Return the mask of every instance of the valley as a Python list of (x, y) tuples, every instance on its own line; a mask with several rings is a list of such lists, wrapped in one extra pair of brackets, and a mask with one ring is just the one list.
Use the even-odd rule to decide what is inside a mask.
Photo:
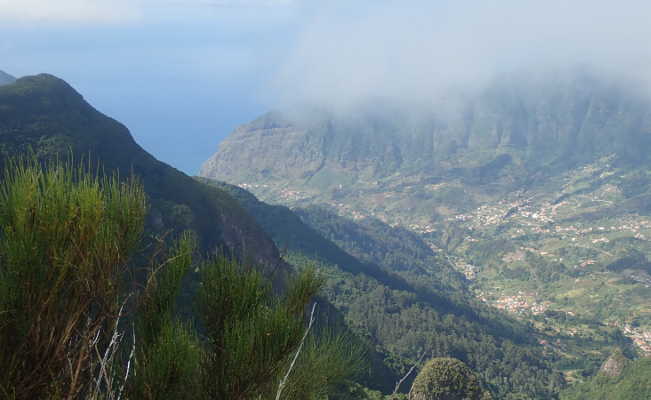
[[(293, 288), (287, 286), (298, 276), (311, 284), (301, 301), (320, 305), (317, 317), (320, 328), (313, 339), (329, 347), (325, 352), (313, 350), (298, 362), (308, 362), (315, 357), (325, 357), (343, 370), (322, 369), (323, 385), (309, 376), (298, 377), (315, 393), (326, 390), (337, 398), (356, 400), (378, 399), (390, 394), (395, 384), (422, 356), (444, 358), (454, 355), (480, 375), (481, 390), (499, 397), (554, 398), (564, 384), (564, 378), (551, 367), (555, 356), (546, 353), (531, 335), (531, 327), (473, 299), (463, 275), (415, 233), (374, 220), (349, 220), (324, 209), (304, 209), (293, 211), (285, 207), (266, 204), (238, 186), (188, 176), (159, 161), (137, 145), (126, 127), (96, 110), (66, 82), (49, 74), (24, 77), (0, 87), (0, 163), (9, 171), (15, 158), (32, 157), (35, 172), (45, 163), (91, 157), (80, 174), (94, 174), (95, 162), (103, 168), (97, 170), (98, 179), (110, 172), (118, 176), (130, 176), (142, 183), (142, 193), (143, 253), (133, 259), (134, 264), (158, 255), (156, 250), (180, 236), (196, 245), (196, 254), (219, 258), (211, 268), (223, 268), (225, 262), (247, 263), (231, 271), (244, 279), (253, 279), (277, 298), (265, 300), (258, 317), (265, 319), (264, 309)], [(186, 339), (185, 332), (201, 332), (201, 325), (194, 322), (197, 292), (201, 293), (200, 279), (208, 279), (201, 269), (202, 263), (183, 257), (183, 270), (171, 280), (177, 294), (166, 300), (166, 317), (183, 324), (183, 331), (169, 333), (173, 341)], [(173, 390), (194, 399), (194, 391), (238, 391), (229, 385), (233, 377), (228, 373), (215, 385), (211, 379), (198, 386), (193, 380), (179, 380), (165, 374), (143, 379), (160, 379), (159, 391)], [(195, 360), (179, 371), (196, 379), (208, 366)], [(178, 352), (161, 351), (161, 368), (175, 368)], [(260, 393), (272, 393), (279, 368), (274, 366), (264, 387), (253, 389)], [(211, 342), (198, 338), (186, 352), (213, 351)], [(295, 336), (303, 325), (301, 308), (293, 308)], [(236, 348), (258, 360), (260, 349), (235, 344)], [(213, 291), (202, 292), (220, 303), (240, 296), (220, 295)], [(134, 280), (125, 287), (138, 287), (139, 267), (127, 265)], [(26, 398), (49, 388), (19, 387)], [(297, 350), (296, 343), (274, 354), (282, 358)], [(130, 364), (126, 354), (115, 359), (116, 369)], [(135, 392), (139, 381), (119, 376)], [(6, 387), (19, 389), (12, 377), (7, 375)], [(3, 341), (23, 337), (3, 331)], [(258, 378), (242, 372), (237, 377), (253, 382)], [(260, 339), (259, 333), (245, 327), (244, 334)], [(405, 380), (401, 391), (408, 390), (415, 375)], [(212, 271), (215, 285), (220, 275), (229, 271)], [(43, 242), (44, 252), (51, 248), (50, 239)], [(29, 283), (29, 279), (19, 279), (16, 284)], [(61, 166), (59, 175), (72, 167)], [(260, 367), (265, 370), (271, 367), (262, 361)], [(20, 372), (31, 373), (31, 368), (20, 368)], [(332, 382), (330, 373), (341, 374)], [(8, 360), (21, 360), (10, 353)], [(136, 289), (131, 295), (138, 296), (143, 292)], [(225, 331), (217, 329), (215, 335), (223, 335)], [(139, 366), (139, 371), (155, 371)], [(315, 297), (317, 285), (323, 288)], [(58, 219), (66, 224), (66, 215)], [(17, 271), (25, 267), (17, 262)]]
[[(605, 357), (611, 350), (609, 345), (578, 350), (577, 339), (602, 340), (617, 331), (629, 340), (640, 355), (651, 356), (651, 280), (646, 257), (650, 254), (651, 217), (628, 207), (622, 189), (632, 177), (644, 176), (645, 170), (618, 169), (612, 166), (612, 155), (569, 171), (526, 190), (492, 196), (460, 181), (426, 186), (432, 197), (443, 200), (448, 206), (436, 208), (434, 216), (419, 214), (412, 208), (393, 207), (387, 212), (387, 204), (406, 202), (424, 189), (420, 184), (387, 184), (387, 191), (378, 196), (378, 184), (371, 189), (347, 191), (340, 189), (331, 197), (290, 187), (274, 190), (271, 185), (241, 184), (267, 201), (301, 208), (309, 204), (327, 204), (339, 214), (356, 222), (375, 217), (391, 226), (404, 227), (420, 235), (433, 251), (444, 254), (449, 263), (466, 277), (470, 289), (477, 299), (526, 321), (531, 321), (542, 334), (538, 341), (559, 354), (581, 360), (588, 352), (597, 358)], [(454, 209), (458, 193), (463, 193), (465, 202), (479, 207)], [(575, 368), (565, 370), (569, 380), (580, 379)], [(390, 189), (400, 185), (400, 191)]]
[[(189, 229), (196, 232), (201, 251), (227, 251), (235, 257), (249, 257), (272, 283), (280, 286), (290, 276), (314, 269), (325, 279), (319, 301), (324, 309), (321, 322), (349, 336), (347, 340), (364, 350), (369, 362), (367, 371), (342, 387), (360, 389), (351, 399), (381, 398), (424, 355), (435, 358), (455, 357), (475, 372), (484, 391), (498, 398), (558, 398), (565, 388), (588, 384), (613, 352), (622, 351), (632, 359), (651, 355), (651, 242), (651, 177), (645, 162), (629, 163), (618, 152), (599, 154), (587, 161), (539, 165), (525, 149), (494, 148), (495, 158), (469, 163), (467, 156), (441, 161), (437, 168), (423, 158), (387, 166), (371, 152), (359, 160), (356, 143), (336, 144), (344, 147), (315, 164), (316, 143), (326, 155), (329, 130), (316, 130), (323, 138), (315, 142), (308, 129), (297, 129), (276, 115), (268, 115), (235, 133), (274, 151), (258, 154), (240, 143), (207, 164), (229, 160), (227, 170), (204, 169), (203, 177), (191, 178), (154, 159), (134, 142), (126, 128), (96, 111), (65, 82), (48, 74), (22, 78), (1, 88), (0, 161), (32, 151), (41, 159), (92, 152), (106, 168), (139, 175), (152, 204), (144, 224), (152, 240)], [(283, 157), (284, 150), (263, 144), (267, 139), (285, 145), (288, 134), (300, 150)], [(382, 135), (394, 150), (402, 132)], [(193, 294), (190, 286), (181, 291), (180, 303), (185, 304)], [(250, 156), (256, 160), (246, 168), (237, 167)], [(306, 163), (305, 156), (311, 159), (305, 173), (296, 168)], [(363, 139), (372, 145), (376, 138), (369, 132)], [(278, 161), (287, 169), (267, 168)]]
[(0, 203), (0, 400), (651, 400), (651, 46), (651, 3), (602, 1), (534, 2), (231, 0), (152, 1), (0, 0)]
[[(286, 205), (300, 214), (304, 208), (323, 207), (354, 224), (374, 220), (415, 233), (433, 251), (464, 276), (469, 295), (477, 301), (505, 312), (536, 329), (536, 341), (558, 360), (555, 364), (569, 382), (580, 382), (591, 376), (614, 349), (622, 347), (639, 356), (651, 356), (651, 191), (651, 177), (646, 156), (639, 152), (644, 147), (649, 109), (646, 102), (606, 83), (583, 76), (552, 82), (536, 95), (527, 87), (514, 89), (502, 81), (461, 109), (459, 119), (404, 120), (399, 112), (386, 114), (371, 113), (341, 118), (325, 115), (320, 119), (294, 121), (281, 114), (268, 114), (237, 129), (202, 168), (202, 176), (222, 180), (247, 189), (267, 203)], [(247, 169), (239, 168), (235, 154), (249, 163)], [(457, 141), (450, 151), (451, 137)], [(509, 97), (500, 97), (509, 90)]]

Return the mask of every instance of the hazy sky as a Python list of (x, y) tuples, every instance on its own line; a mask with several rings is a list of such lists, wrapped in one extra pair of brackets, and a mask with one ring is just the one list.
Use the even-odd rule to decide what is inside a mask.
[(249, 121), (268, 109), (260, 100), (267, 84), (271, 80), (297, 34), (296, 8), (283, 0), (202, 0), (169, 1), (107, 0), (0, 0), (0, 69), (18, 77), (47, 71), (71, 83), (96, 108), (127, 125), (138, 142), (158, 158), (188, 173), (195, 174), (200, 166), (216, 149), (218, 142), (237, 125)]
[(342, 109), (378, 97), (406, 100), (431, 98), (453, 86), (479, 87), (498, 73), (526, 70), (546, 71), (586, 64), (603, 73), (649, 82), (651, 74), (651, 3), (638, 0), (609, 1), (599, 0), (474, 0), (347, 0), (0, 0), (0, 69), (18, 76), (47, 71), (63, 78), (79, 90), (98, 109), (128, 125), (139, 144), (160, 159), (188, 173), (196, 173), (201, 163), (215, 151), (218, 142), (234, 128), (268, 109), (309, 102)]

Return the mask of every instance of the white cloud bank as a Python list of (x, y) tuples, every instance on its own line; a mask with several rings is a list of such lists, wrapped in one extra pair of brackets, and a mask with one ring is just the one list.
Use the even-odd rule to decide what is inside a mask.
[(33, 22), (56, 23), (117, 23), (131, 21), (140, 17), (141, 13), (140, 3), (136, 0), (13, 0), (0, 0), (0, 21), (18, 23)]
[[(296, 2), (293, 0), (195, 0), (196, 3), (201, 5), (221, 7), (266, 7), (289, 6), (293, 5)], [(177, 1), (177, 5), (181, 3), (180, 1)]]
[(518, 71), (546, 71), (584, 66), (602, 72), (648, 83), (651, 79), (651, 22), (651, 2), (639, 0), (614, 1), (610, 0), (496, 0), (492, 1), (450, 0), (445, 1), (425, 0), (396, 1), (380, 0), (356, 3), (336, 0), (325, 2), (305, 0), (311, 15), (289, 59), (272, 86), (272, 101), (306, 102), (337, 106), (343, 106), (376, 97), (407, 99), (428, 98), (453, 86), (471, 87), (483, 84), (497, 74)]
[(259, 7), (263, 8), (274, 7), (284, 7), (293, 5), (295, 0), (0, 0), (0, 22), (8, 23), (31, 23), (35, 22), (60, 23), (116, 24), (135, 21), (153, 16), (160, 16), (161, 10), (171, 10), (182, 13), (184, 9), (191, 10), (201, 7)]

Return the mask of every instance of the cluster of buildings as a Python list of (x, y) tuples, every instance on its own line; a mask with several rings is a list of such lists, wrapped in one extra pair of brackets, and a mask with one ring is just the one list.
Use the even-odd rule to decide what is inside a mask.
[(518, 295), (501, 297), (492, 303), (493, 306), (511, 313), (518, 314), (531, 314), (536, 315), (544, 313), (549, 307), (549, 302), (539, 301), (532, 295), (528, 295), (520, 291)]
[(621, 329), (625, 336), (629, 337), (636, 345), (644, 355), (648, 357), (651, 356), (651, 331), (647, 331), (641, 328), (635, 328), (628, 324), (625, 324)]

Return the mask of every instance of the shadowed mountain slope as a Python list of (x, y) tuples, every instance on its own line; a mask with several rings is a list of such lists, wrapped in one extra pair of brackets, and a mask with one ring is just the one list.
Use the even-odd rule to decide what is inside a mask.
[(135, 175), (141, 180), (150, 199), (151, 208), (148, 219), (148, 226), (155, 232), (177, 231), (191, 229), (197, 232), (204, 250), (212, 251), (219, 247), (224, 247), (238, 254), (245, 248), (249, 250), (247, 255), (264, 264), (273, 265), (281, 263), (277, 249), (272, 242), (259, 228), (253, 219), (227, 193), (200, 183), (168, 165), (157, 160), (138, 145), (125, 126), (95, 110), (83, 97), (64, 81), (53, 76), (43, 74), (21, 78), (11, 84), (0, 87), (0, 163), (15, 155), (32, 153), (40, 158), (67, 157), (72, 156), (78, 159), (90, 159), (92, 163), (97, 162), (108, 172), (117, 172), (122, 176)]

